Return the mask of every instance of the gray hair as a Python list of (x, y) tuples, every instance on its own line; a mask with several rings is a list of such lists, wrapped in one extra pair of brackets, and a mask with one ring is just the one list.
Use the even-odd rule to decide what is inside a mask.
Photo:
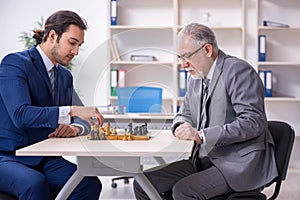
[(191, 23), (187, 25), (179, 32), (178, 37), (179, 41), (183, 36), (189, 36), (194, 40), (195, 44), (196, 45), (200, 46), (206, 43), (208, 43), (212, 44), (214, 51), (218, 51), (218, 47), (216, 38), (214, 32), (208, 27), (198, 23)]

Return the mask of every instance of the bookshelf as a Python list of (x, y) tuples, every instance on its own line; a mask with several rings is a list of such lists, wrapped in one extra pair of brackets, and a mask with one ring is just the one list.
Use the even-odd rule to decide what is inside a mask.
[[(300, 81), (299, 77), (300, 71), (300, 63), (299, 54), (300, 42), (299, 38), (300, 28), (300, 24), (299, 20), (300, 14), (299, 10), (300, 8), (300, 2), (296, 0), (288, 0), (284, 1), (278, 0), (259, 0), (257, 3), (257, 36), (263, 34), (267, 36), (266, 57), (266, 61), (261, 62), (257, 61), (257, 70), (271, 70), (273, 73), (272, 83), (273, 97), (265, 98), (266, 109), (268, 120), (280, 120), (288, 122), (295, 128), (297, 135), (300, 135), (300, 120), (299, 122), (300, 114)], [(279, 27), (263, 26), (263, 20), (273, 21), (289, 25), (289, 27)], [(258, 43), (257, 45), (257, 51), (258, 49)]]
[[(182, 97), (180, 97), (178, 85), (179, 79), (178, 73), (181, 68), (176, 59), (176, 51), (177, 33), (181, 30), (183, 26), (191, 22), (199, 22), (207, 25), (212, 28), (216, 35), (218, 41), (219, 47), (227, 53), (245, 59), (245, 0), (232, 0), (224, 1), (214, 0), (210, 1), (198, 0), (117, 0), (117, 25), (111, 25), (110, 20), (110, 11), (108, 14), (108, 39), (112, 39), (115, 41), (120, 59), (118, 60), (109, 47), (110, 62), (107, 71), (107, 76), (110, 83), (111, 77), (111, 70), (120, 69), (125, 70), (125, 86), (151, 86), (163, 88), (163, 96), (162, 113), (174, 115), (177, 111), (178, 107), (182, 101)], [(154, 56), (158, 60), (152, 61), (131, 61), (130, 58), (132, 54), (137, 55), (149, 55)], [(108, 92), (107, 104), (117, 104), (117, 97)], [(109, 11), (110, 10), (111, 0), (108, 0)], [(110, 92), (110, 84), (106, 90)]]

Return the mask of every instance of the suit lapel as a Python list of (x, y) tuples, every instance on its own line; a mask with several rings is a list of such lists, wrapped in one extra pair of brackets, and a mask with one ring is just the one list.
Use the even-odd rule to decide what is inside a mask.
[(220, 50), (219, 49), (219, 54), (215, 69), (213, 75), (212, 79), (209, 85), (208, 99), (209, 97), (210, 99), (211, 94), (213, 93), (217, 83), (218, 83), (219, 80), (223, 70), (223, 66), (224, 60), (226, 55)]
[(45, 65), (39, 53), (36, 48), (37, 47), (33, 47), (29, 49), (29, 54), (32, 60), (35, 67), (47, 85), (48, 87), (49, 92), (53, 95), (52, 92), (51, 85), (47, 70), (46, 69)]
[[(219, 56), (216, 65), (215, 70), (214, 70), (212, 78), (209, 84), (208, 91), (208, 96), (204, 106), (205, 106), (205, 111), (204, 116), (205, 114), (204, 118), (206, 121), (204, 122), (206, 128), (207, 120), (208, 118), (209, 120), (208, 112), (210, 103), (211, 95), (213, 94), (216, 87), (221, 76), (223, 69), (223, 67), (224, 59), (226, 55), (220, 50), (219, 52)], [(198, 116), (198, 121), (200, 120), (200, 116)], [(199, 111), (200, 109), (200, 103), (199, 105)], [(202, 85), (201, 88), (202, 90)]]

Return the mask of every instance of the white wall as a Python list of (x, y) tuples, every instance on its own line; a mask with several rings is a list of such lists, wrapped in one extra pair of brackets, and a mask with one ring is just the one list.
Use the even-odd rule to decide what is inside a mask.
[[(74, 85), (79, 94), (86, 105), (106, 105), (106, 77), (105, 70), (107, 66), (106, 55), (107, 25), (107, 18), (108, 6), (106, 0), (90, 0), (86, 1), (80, 0), (54, 0), (50, 1), (34, 0), (0, 0), (0, 11), (1, 15), (0, 22), (1, 31), (0, 44), (0, 61), (8, 53), (22, 50), (25, 46), (17, 39), (22, 31), (29, 31), (35, 28), (37, 22), (42, 17), (45, 19), (54, 12), (61, 9), (68, 9), (74, 11), (87, 20), (88, 24), (88, 28), (85, 39), (85, 42), (81, 48), (78, 57), (75, 58), (75, 65), (72, 71), (74, 78)], [(255, 0), (247, 1), (247, 7), (246, 50), (246, 58), (252, 65), (256, 64), (255, 44), (256, 40), (256, 33)]]
[[(33, 30), (42, 16), (45, 20), (49, 15), (58, 10), (65, 9), (71, 10), (76, 12), (82, 17), (86, 19), (88, 23), (88, 29), (85, 38), (85, 42), (82, 46), (78, 55), (75, 59), (75, 64), (73, 68), (74, 84), (85, 104), (90, 105), (106, 105), (105, 81), (102, 72), (106, 65), (104, 45), (107, 37), (107, 5), (106, 0), (90, 0), (86, 1), (78, 0), (54, 0), (50, 1), (32, 0), (0, 0), (0, 11), (1, 15), (0, 20), (1, 33), (0, 42), (0, 59), (1, 61), (6, 54), (24, 49), (24, 45), (18, 38), (21, 32)], [(96, 54), (98, 56), (92, 56)]]

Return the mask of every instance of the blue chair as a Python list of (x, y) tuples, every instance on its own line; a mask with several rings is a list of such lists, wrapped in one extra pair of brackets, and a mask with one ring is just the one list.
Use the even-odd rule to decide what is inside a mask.
[(161, 113), (162, 97), (162, 88), (152, 87), (140, 86), (138, 87), (127, 87), (117, 88), (118, 105), (120, 110), (125, 107), (126, 108), (126, 112), (133, 113)]

